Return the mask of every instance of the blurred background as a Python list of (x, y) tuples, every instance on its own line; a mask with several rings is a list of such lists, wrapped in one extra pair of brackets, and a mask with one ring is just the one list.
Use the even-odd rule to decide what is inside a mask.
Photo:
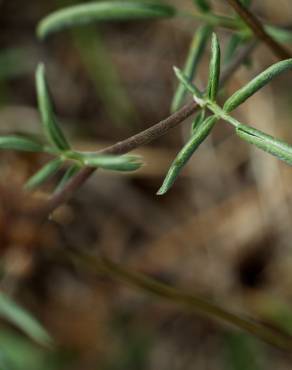
[[(117, 175), (101, 171), (92, 176), (69, 203), (58, 210), (44, 229), (36, 226), (33, 219), (23, 216), (22, 207), (30, 196), (21, 194), (20, 187), (47, 159), (44, 155), (0, 152), (0, 205), (1, 289), (12, 295), (41, 321), (54, 338), (56, 345), (50, 350), (35, 345), (6, 324), (1, 323), (0, 348), (14, 354), (15, 362), (4, 369), (104, 369), (108, 370), (231, 369), (291, 369), (291, 357), (249, 336), (189, 312), (180, 307), (104, 276), (97, 277), (83, 269), (79, 270), (59, 257), (59, 250), (68, 246), (89, 251), (94, 254), (104, 253), (115, 261), (206, 298), (237, 313), (250, 316), (274, 328), (292, 334), (292, 250), (291, 246), (292, 170), (288, 166), (239, 140), (228, 125), (222, 122), (195, 154), (169, 193), (161, 198), (155, 195), (174, 157), (189, 135), (191, 119), (158, 140), (136, 151), (145, 158), (146, 166), (131, 175)], [(193, 19), (172, 19), (153, 21), (110, 23), (80, 27), (54, 35), (44, 42), (37, 41), (34, 28), (40, 19), (54, 10), (78, 2), (71, 0), (38, 1), (0, 0), (0, 134), (26, 132), (40, 134), (40, 120), (36, 105), (34, 74), (37, 63), (43, 60), (47, 65), (49, 82), (62, 126), (75, 148), (93, 150), (110, 145), (150, 126), (169, 115), (171, 102), (177, 83), (172, 70), (172, 65), (183, 66), (192, 37), (198, 25)], [(289, 73), (278, 78), (239, 108), (235, 114), (239, 120), (292, 143), (291, 111), (292, 105), (291, 77)], [(238, 69), (224, 89), (226, 97), (276, 60), (265, 46), (259, 45), (252, 55), (252, 62)], [(253, 1), (252, 9), (264, 22), (280, 25), (291, 24), (292, 4), (289, 0)], [(209, 56), (207, 51), (200, 68), (196, 84), (203, 88), (206, 84)], [(58, 179), (54, 179), (30, 200), (46, 198)], [(233, 14), (226, 1), (217, 0), (212, 3), (219, 13)], [(174, 5), (185, 10), (194, 9), (191, 0), (171, 0)], [(217, 30), (223, 49), (230, 35), (228, 30)]]

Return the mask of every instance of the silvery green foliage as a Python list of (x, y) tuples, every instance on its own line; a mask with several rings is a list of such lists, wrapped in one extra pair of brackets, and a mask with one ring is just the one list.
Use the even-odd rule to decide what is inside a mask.
[[(208, 40), (212, 29), (208, 26), (202, 26), (197, 29), (193, 37), (183, 72), (190, 82), (194, 79), (197, 71), (197, 69), (202, 57)], [(171, 106), (171, 112), (174, 112), (180, 108), (184, 100), (186, 93), (186, 89), (183, 83), (180, 82), (174, 95)]]
[[(216, 99), (218, 91), (220, 71), (220, 48), (217, 36), (213, 33), (212, 40), (212, 53), (210, 62), (208, 84), (207, 90), (205, 94), (198, 90), (196, 86), (192, 83), (184, 73), (175, 67), (175, 74), (180, 81), (191, 94), (201, 110), (195, 118), (192, 125), (191, 136), (174, 161), (171, 166), (161, 187), (158, 192), (159, 195), (166, 193), (174, 183), (177, 177), (182, 169), (202, 142), (207, 138), (215, 124), (220, 119), (224, 120), (235, 127), (235, 131), (238, 136), (245, 141), (256, 146), (266, 152), (275, 156), (288, 164), (292, 165), (292, 147), (284, 142), (249, 126), (241, 123), (229, 115), (229, 113), (247, 100), (251, 96), (281, 73), (292, 68), (292, 59), (288, 59), (277, 63), (271, 66), (249, 82), (243, 87), (237, 91), (227, 100), (222, 108), (217, 104)], [(205, 120), (205, 109), (210, 110), (213, 115)]]
[(14, 325), (34, 340), (44, 345), (48, 345), (52, 343), (52, 340), (50, 336), (47, 332), (42, 326), (31, 314), (21, 307), (5, 294), (2, 292), (0, 292), (0, 318), (6, 320)]
[(223, 109), (228, 113), (235, 109), (244, 102), (251, 96), (271, 81), (275, 77), (291, 68), (292, 64), (292, 59), (287, 59), (274, 64), (264, 71), (257, 76), (247, 84), (232, 95), (225, 103)]
[(217, 94), (219, 85), (220, 69), (220, 63), (221, 59), (220, 54), (220, 47), (217, 36), (214, 32), (212, 35), (212, 46), (211, 44), (212, 52), (209, 70), (209, 75), (207, 91), (208, 98), (212, 101), (215, 101), (216, 99)]
[(155, 2), (125, 1), (97, 1), (75, 5), (58, 10), (50, 14), (40, 22), (37, 28), (37, 35), (42, 39), (55, 32), (74, 26), (82, 24), (87, 24), (92, 22), (113, 21), (123, 21), (162, 18), (166, 18), (173, 17), (176, 13), (175, 8), (169, 5), (160, 4)]
[(241, 124), (236, 128), (236, 132), (239, 137), (247, 142), (256, 146), (266, 152), (275, 156), (279, 159), (285, 162), (290, 165), (292, 165), (292, 147), (286, 143), (272, 136), (260, 131), (246, 125)]
[(116, 171), (134, 171), (140, 168), (142, 164), (141, 157), (132, 155), (124, 155), (120, 156), (114, 155), (90, 155), (83, 154), (81, 158), (84, 165), (91, 167), (96, 167)]
[(63, 163), (61, 159), (60, 158), (56, 158), (45, 165), (35, 174), (33, 175), (25, 185), (26, 190), (32, 190), (36, 188), (41, 185), (58, 171), (61, 167)]
[(45, 73), (45, 67), (42, 63), (37, 67), (36, 76), (36, 82), (37, 94), (39, 110), (41, 115), (41, 119), (44, 131), (47, 138), (51, 143), (55, 147), (60, 150), (69, 150), (70, 147), (61, 129), (60, 128), (55, 116), (52, 103), (50, 96)]
[(156, 194), (163, 195), (168, 191), (175, 181), (182, 169), (191, 157), (192, 155), (199, 146), (207, 137), (211, 131), (215, 124), (217, 120), (218, 120), (216, 116), (210, 116), (196, 127), (188, 142), (186, 143), (173, 162), (170, 168), (162, 185)]
[(9, 135), (5, 136), (1, 136), (0, 139), (0, 149), (7, 149), (19, 151), (36, 152), (40, 152), (44, 151), (44, 147), (42, 143), (37, 141), (36, 140), (36, 139), (31, 138), (24, 135)]
[(36, 85), (38, 104), (44, 136), (46, 137), (47, 143), (45, 144), (41, 141), (26, 135), (12, 135), (0, 136), (0, 149), (7, 149), (20, 151), (37, 152), (45, 152), (54, 157), (26, 182), (25, 187), (26, 190), (33, 190), (40, 186), (48, 180), (60, 170), (64, 166), (68, 167), (56, 190), (60, 191), (68, 181), (84, 167), (87, 166), (115, 171), (134, 171), (141, 167), (142, 163), (141, 157), (124, 155), (123, 156), (115, 155), (103, 155), (96, 153), (83, 153), (72, 150), (70, 145), (60, 127), (53, 109), (53, 104), (47, 83), (45, 65), (39, 64), (36, 71)]

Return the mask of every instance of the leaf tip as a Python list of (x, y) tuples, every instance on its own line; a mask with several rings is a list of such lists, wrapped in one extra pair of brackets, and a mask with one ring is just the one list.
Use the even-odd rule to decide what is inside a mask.
[(43, 32), (42, 22), (39, 22), (39, 23), (36, 28), (36, 35), (39, 40), (43, 41), (45, 37), (46, 36), (44, 30)]
[(181, 70), (176, 66), (173, 66), (173, 70), (176, 76), (180, 75), (181, 74)]
[(162, 185), (156, 193), (156, 195), (160, 195), (159, 196), (166, 194), (166, 193), (168, 189), (165, 187), (163, 186)]

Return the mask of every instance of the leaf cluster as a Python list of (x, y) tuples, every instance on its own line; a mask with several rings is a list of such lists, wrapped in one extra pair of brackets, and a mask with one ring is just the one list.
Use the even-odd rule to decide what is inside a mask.
[[(215, 33), (212, 34), (211, 56), (208, 82), (206, 92), (201, 91), (192, 83), (190, 78), (182, 71), (175, 67), (175, 73), (184, 89), (191, 93), (195, 102), (200, 106), (201, 110), (197, 115), (193, 123), (190, 138), (178, 154), (171, 166), (162, 185), (156, 194), (163, 195), (171, 188), (180, 172), (199, 146), (208, 136), (217, 122), (223, 120), (230, 124), (235, 128), (235, 132), (238, 137), (247, 142), (291, 165), (292, 163), (292, 146), (276, 138), (240, 122), (231, 116), (230, 113), (246, 101), (250, 97), (267, 84), (275, 77), (282, 73), (292, 68), (292, 59), (283, 60), (271, 66), (257, 76), (227, 99), (222, 109), (219, 105), (216, 100), (219, 88), (221, 57), (219, 41)], [(206, 117), (206, 111), (212, 114)]]

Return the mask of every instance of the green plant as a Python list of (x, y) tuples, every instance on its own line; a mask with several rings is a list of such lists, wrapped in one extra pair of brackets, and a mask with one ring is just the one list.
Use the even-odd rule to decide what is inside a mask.
[(38, 102), (43, 129), (47, 142), (45, 143), (34, 138), (18, 135), (0, 137), (0, 149), (10, 149), (22, 151), (43, 152), (55, 157), (29, 179), (24, 188), (32, 190), (41, 185), (59, 170), (64, 164), (68, 164), (68, 169), (57, 188), (60, 190), (70, 178), (79, 171), (79, 169), (85, 166), (97, 167), (110, 170), (123, 171), (132, 171), (138, 169), (142, 164), (140, 157), (126, 155), (122, 156), (106, 155), (99, 155), (94, 153), (74, 151), (70, 146), (64, 134), (59, 125), (54, 113), (45, 74), (45, 68), (43, 64), (40, 64), (37, 69), (36, 76), (36, 83)]
[[(198, 113), (198, 117), (192, 130), (190, 139), (180, 152), (171, 166), (164, 182), (158, 192), (160, 195), (166, 193), (173, 184), (180, 171), (200, 144), (205, 140), (219, 119), (225, 120), (235, 128), (235, 133), (242, 139), (273, 155), (291, 165), (292, 163), (292, 147), (284, 142), (251, 127), (241, 123), (228, 114), (235, 109), (260, 89), (270, 82), (274, 77), (287, 70), (292, 69), (292, 59), (284, 60), (273, 65), (256, 77), (246, 85), (236, 92), (227, 100), (222, 108), (216, 103), (216, 97), (218, 92), (220, 71), (220, 48), (217, 36), (213, 33), (212, 42), (212, 56), (210, 64), (209, 77), (207, 90), (205, 94), (198, 90), (179, 69), (175, 68), (175, 72), (178, 78), (185, 88), (193, 94), (193, 98), (203, 111)], [(205, 114), (205, 110), (209, 110), (213, 115), (204, 119)]]
[[(75, 192), (97, 168), (115, 171), (133, 171), (141, 168), (142, 162), (140, 156), (126, 155), (130, 151), (163, 135), (196, 112), (189, 139), (171, 166), (158, 194), (164, 194), (172, 186), (181, 170), (199, 146), (208, 136), (219, 120), (224, 120), (233, 127), (236, 135), (241, 139), (275, 156), (292, 165), (292, 146), (236, 120), (230, 113), (279, 74), (292, 68), (292, 59), (282, 44), (292, 40), (291, 31), (269, 25), (262, 25), (253, 16), (248, 9), (250, 1), (228, 1), (239, 11), (239, 15), (229, 16), (216, 14), (206, 0), (193, 1), (198, 10), (187, 13), (168, 5), (156, 2), (118, 1), (94, 2), (74, 6), (56, 11), (41, 21), (37, 28), (37, 35), (41, 40), (58, 31), (79, 25), (97, 22), (186, 17), (203, 22), (194, 35), (183, 72), (175, 67), (175, 73), (179, 81), (171, 106), (171, 115), (148, 129), (98, 152), (82, 152), (74, 150), (61, 129), (55, 114), (43, 64), (39, 65), (36, 72), (36, 86), (38, 103), (45, 140), (25, 135), (1, 136), (0, 141), (0, 148), (33, 152), (43, 152), (53, 158), (26, 183), (26, 189), (31, 190), (41, 185), (63, 167), (67, 170), (51, 197), (40, 211), (41, 215), (46, 217), (55, 209), (70, 198)], [(181, 303), (184, 306), (193, 308), (212, 317), (232, 324), (280, 347), (291, 349), (291, 341), (259, 323), (255, 324), (192, 295), (185, 294), (174, 288), (140, 275), (127, 271), (107, 260), (96, 261), (92, 262), (91, 256), (79, 254), (77, 259), (94, 268), (99, 269), (104, 273), (135, 285), (166, 299)], [(212, 37), (212, 52), (206, 91), (199, 90), (193, 82), (211, 34), (215, 27), (227, 28), (231, 34), (224, 60), (226, 65), (224, 77), (229, 77), (237, 67), (245, 63), (252, 49), (242, 49), (255, 38), (264, 41), (279, 59), (283, 59), (260, 74), (230, 97), (221, 108), (217, 101), (217, 97), (224, 78), (220, 79), (221, 55), (219, 43), (215, 32)], [(185, 104), (187, 92), (192, 94), (192, 101)], [(245, 52), (236, 60), (236, 52), (239, 48)], [(40, 331), (36, 331), (38, 335), (44, 333)], [(27, 326), (21, 329), (29, 330)]]
[(10, 298), (4, 294), (5, 293), (0, 292), (0, 317), (3, 318), (14, 325), (25, 333), (34, 340), (39, 343), (46, 346), (52, 343), (52, 340), (49, 335), (43, 327), (39, 324), (35, 318), (17, 304)]

